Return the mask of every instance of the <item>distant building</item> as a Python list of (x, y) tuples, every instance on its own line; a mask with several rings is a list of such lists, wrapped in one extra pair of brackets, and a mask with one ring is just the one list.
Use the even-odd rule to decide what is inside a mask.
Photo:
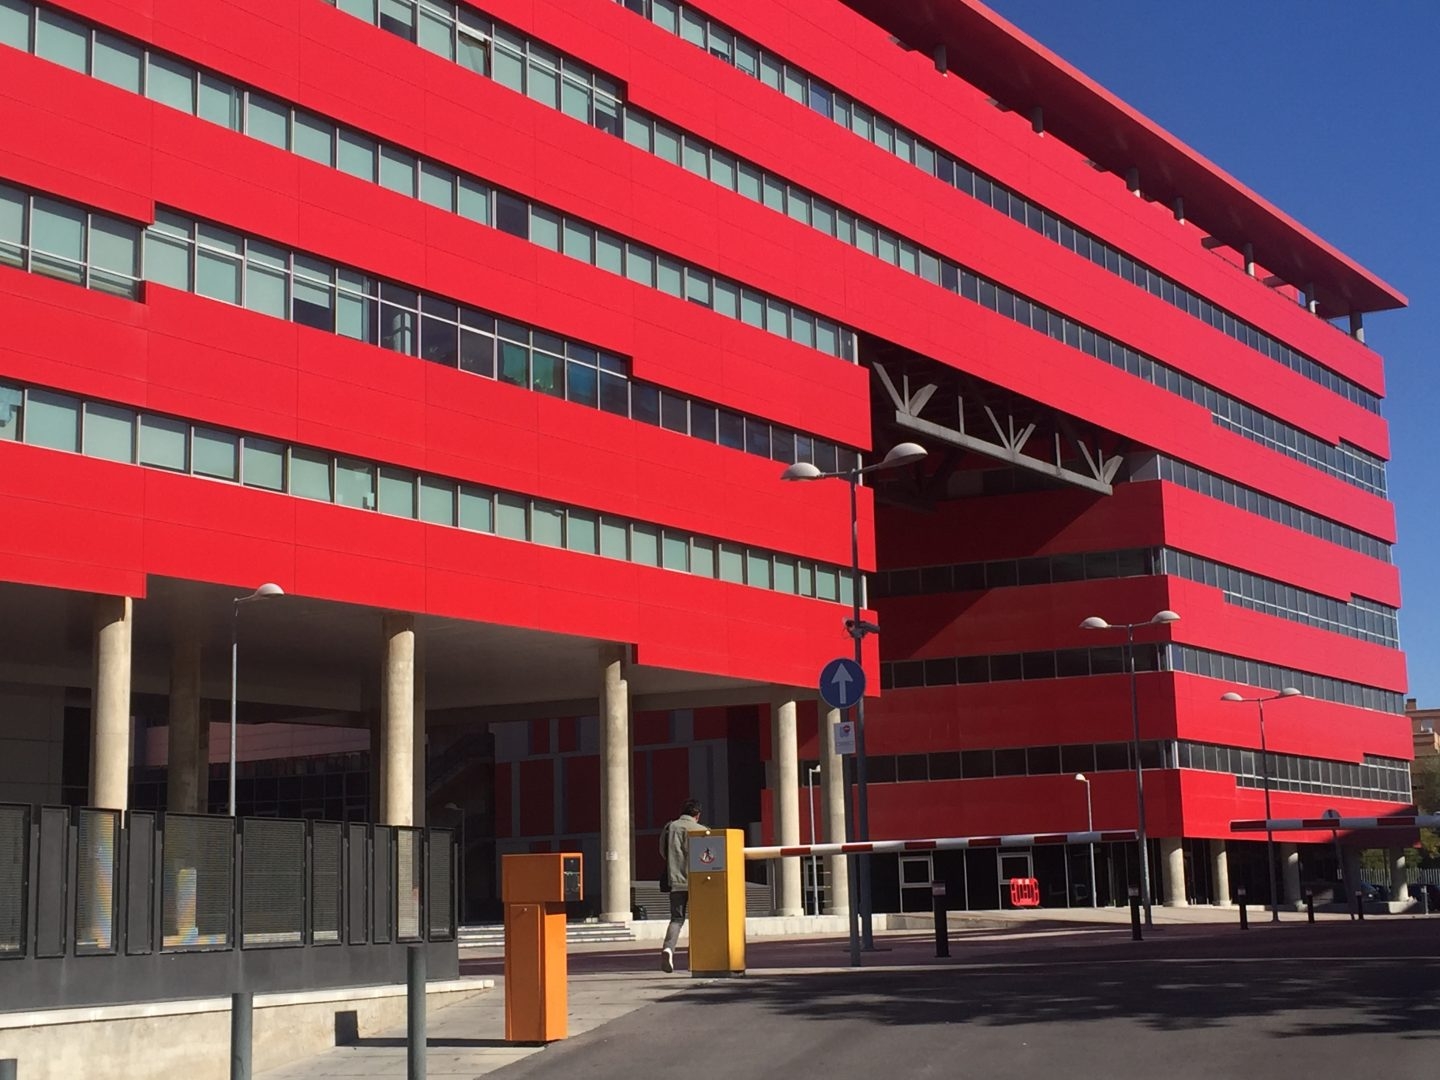
[(1414, 744), (1414, 755), (1417, 767), (1426, 764), (1428, 759), (1440, 758), (1440, 708), (1424, 709), (1417, 708), (1417, 698), (1407, 698), (1405, 704), (1405, 712), (1412, 725)]

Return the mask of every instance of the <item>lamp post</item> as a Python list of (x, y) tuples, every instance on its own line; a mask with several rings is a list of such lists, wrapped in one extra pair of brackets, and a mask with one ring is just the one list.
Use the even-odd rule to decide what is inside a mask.
[(1081, 622), (1080, 628), (1088, 630), (1124, 629), (1126, 633), (1125, 656), (1130, 679), (1132, 726), (1132, 749), (1136, 779), (1137, 807), (1137, 830), (1140, 858), (1141, 895), (1146, 926), (1153, 925), (1152, 902), (1148, 856), (1148, 847), (1138, 711), (1138, 691), (1134, 650), (1134, 631), (1137, 626), (1170, 624), (1179, 620), (1180, 616), (1172, 610), (1163, 609), (1146, 621), (1138, 623), (1112, 624), (1097, 616), (1088, 617)]
[[(853, 642), (853, 658), (857, 664), (862, 663), (863, 639), (868, 634), (878, 632), (878, 627), (861, 619), (862, 610), (857, 499), (857, 489), (863, 475), (898, 468), (921, 460), (929, 454), (924, 447), (912, 442), (902, 442), (891, 449), (882, 460), (871, 465), (829, 472), (823, 471), (811, 463), (799, 462), (789, 465), (780, 477), (787, 481), (808, 481), (831, 478), (845, 479), (849, 485), (852, 615), (844, 625)], [(854, 706), (855, 739), (856, 823), (857, 841), (869, 840), (867, 772), (864, 720), (864, 696)], [(868, 856), (855, 856), (859, 864), (858, 893), (862, 943), (865, 950), (873, 947)]]
[[(810, 841), (812, 845), (819, 842), (816, 836), (815, 819), (814, 788), (815, 775), (821, 772), (821, 766), (817, 765), (807, 767), (807, 801), (809, 813), (810, 834)], [(811, 864), (811, 885), (814, 902), (814, 915), (818, 916), (820, 912), (820, 891), (818, 875), (818, 856), (812, 854), (810, 858)]]
[(1222, 695), (1220, 700), (1232, 703), (1255, 703), (1258, 709), (1261, 758), (1262, 784), (1264, 793), (1268, 873), (1271, 905), (1271, 922), (1279, 922), (1279, 899), (1276, 882), (1274, 838), (1270, 823), (1272, 817), (1268, 757), (1264, 718), (1264, 704), (1269, 701), (1302, 696), (1302, 692), (1294, 687), (1284, 687), (1277, 694), (1247, 698), (1233, 691)]
[(284, 595), (284, 590), (278, 585), (267, 581), (249, 595), (234, 598), (232, 610), (231, 676), (229, 722), (228, 815), (236, 817), (237, 722), (238, 658), (238, 621), (241, 605), (250, 602)]
[[(1091, 902), (1091, 907), (1095, 909), (1098, 905), (1096, 889), (1095, 852), (1093, 838), (1088, 845)], [(1090, 780), (1082, 773), (1076, 773), (1074, 779), (1084, 784), (1087, 804), (1087, 832), (1093, 833), (1093, 811)]]

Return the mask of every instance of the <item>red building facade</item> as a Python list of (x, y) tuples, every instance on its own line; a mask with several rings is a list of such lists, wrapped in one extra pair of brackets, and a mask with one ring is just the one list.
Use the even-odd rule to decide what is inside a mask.
[[(716, 794), (735, 824), (775, 831), (774, 796), (794, 802), (775, 762), (761, 798), (771, 699), (810, 697), (822, 662), (849, 649), (850, 535), (843, 483), (780, 484), (779, 472), (796, 460), (841, 472), (903, 440), (921, 443), (927, 459), (859, 491), (860, 561), (880, 639), (868, 641), (873, 836), (1000, 834), (1085, 827), (1131, 828), (1136, 814), (1130, 688), (1120, 634), (1079, 630), (1088, 615), (1121, 625), (1170, 608), (1181, 620), (1136, 631), (1139, 738), (1156, 866), (1172, 898), (1218, 900), (1230, 820), (1263, 814), (1256, 714), (1219, 696), (1302, 689), (1267, 715), (1276, 816), (1385, 813), (1410, 801), (1393, 513), (1385, 495), (1382, 361), (1363, 344), (1362, 316), (1405, 299), (977, 4), (956, 0), (920, 14), (865, 0), (483, 0), (0, 1), (0, 295), (11, 331), (0, 345), (0, 483), (9, 511), (0, 600), (18, 628), (6, 632), (12, 716), (45, 775), (8, 797), (44, 801), (65, 751), (59, 710), (84, 707), (90, 646), (80, 597), (124, 597), (135, 603), (134, 690), (173, 696), (175, 644), (202, 628), (201, 698), (223, 699), (217, 662), (234, 591), (275, 580), (288, 599), (256, 608), (248, 705), (268, 718), (364, 724), (387, 691), (370, 663), (384, 612), (419, 621), (431, 813), (490, 782), (482, 830), (500, 851), (596, 838), (604, 795), (592, 727), (598, 648), (622, 646), (634, 709), (636, 878), (681, 777)], [(1000, 868), (929, 865), (982, 907)], [(488, 729), (484, 782), (436, 757)], [(1083, 902), (1070, 854), (1045, 873), (1065, 902)], [(822, 759), (811, 706), (801, 705), (797, 757)], [(1119, 851), (1105, 889), (1107, 899), (1127, 875)]]

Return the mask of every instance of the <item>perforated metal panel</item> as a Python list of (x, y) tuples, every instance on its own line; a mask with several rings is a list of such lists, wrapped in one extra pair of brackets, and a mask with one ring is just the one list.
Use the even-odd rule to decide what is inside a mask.
[(28, 807), (12, 805), (0, 806), (0, 958), (25, 955), (26, 950), (26, 928), (30, 818)]
[(393, 933), (394, 831), (391, 827), (376, 825), (372, 831), (373, 843), (371, 865), (371, 942), (378, 944), (391, 943)]
[(451, 940), (454, 935), (454, 880), (453, 867), (455, 847), (453, 830), (432, 828), (428, 835), (426, 906), (429, 939), (435, 941)]
[(348, 839), (346, 865), (347, 931), (346, 941), (353, 945), (363, 945), (369, 941), (370, 884), (367, 860), (370, 849), (368, 827), (362, 824), (349, 824), (348, 829)]
[(230, 947), (232, 940), (234, 828), (233, 818), (167, 814), (164, 819), (162, 841), (162, 887), (163, 949), (167, 951)]
[(154, 952), (154, 885), (156, 816), (153, 812), (132, 811), (127, 814), (125, 833), (126, 868), (125, 921), (125, 952), (133, 956)]
[(306, 901), (305, 859), (306, 822), (295, 820), (250, 819), (242, 821), (240, 914), (242, 947), (303, 944)]
[(37, 898), (35, 918), (35, 957), (63, 957), (67, 951), (68, 874), (69, 856), (69, 810), (63, 807), (41, 807), (37, 868)]
[(341, 874), (343, 850), (343, 828), (339, 823), (313, 822), (311, 826), (311, 941), (318, 944), (338, 943), (341, 939), (341, 915), (342, 909)]
[(396, 855), (396, 940), (409, 942), (421, 940), (422, 915), (421, 889), (423, 882), (423, 847), (421, 830), (410, 828), (396, 828), (395, 833)]
[(112, 953), (116, 948), (115, 921), (117, 906), (116, 882), (118, 867), (120, 817), (118, 810), (80, 809), (75, 812), (77, 845), (74, 940), (76, 954)]

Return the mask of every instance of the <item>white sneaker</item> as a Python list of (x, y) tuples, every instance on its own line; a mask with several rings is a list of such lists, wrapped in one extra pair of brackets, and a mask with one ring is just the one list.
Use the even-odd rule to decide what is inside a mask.
[(666, 973), (674, 973), (674, 949), (667, 947), (662, 949), (661, 962), (661, 969)]

